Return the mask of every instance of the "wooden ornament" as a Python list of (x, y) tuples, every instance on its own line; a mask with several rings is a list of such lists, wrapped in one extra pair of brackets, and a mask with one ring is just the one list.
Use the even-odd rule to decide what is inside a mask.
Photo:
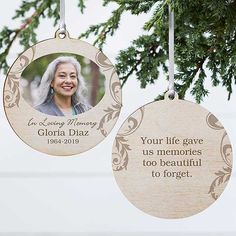
[[(20, 139), (33, 148), (37, 150), (51, 155), (64, 156), (72, 155), (84, 152), (92, 148), (103, 140), (109, 133), (115, 124), (119, 116), (121, 107), (121, 86), (116, 72), (113, 66), (107, 57), (101, 52), (93, 46), (80, 40), (70, 38), (68, 32), (61, 36), (58, 30), (54, 38), (40, 42), (30, 48), (21, 54), (11, 67), (4, 85), (4, 107), (7, 118), (11, 126)], [(88, 59), (96, 63), (105, 77), (105, 94), (99, 103), (88, 111), (75, 116), (56, 116), (48, 115), (38, 111), (27, 103), (22, 96), (20, 84), (21, 77), (23, 72), (30, 63), (41, 57), (56, 53), (69, 53), (79, 55)]]
[(204, 210), (216, 201), (223, 191), (227, 184), (231, 175), (232, 169), (232, 147), (226, 132), (223, 127), (214, 115), (199, 105), (183, 100), (179, 100), (177, 94), (173, 100), (166, 95), (164, 100), (150, 103), (138, 109), (124, 122), (117, 135), (113, 147), (113, 154), (112, 163), (114, 175), (118, 185), (125, 196), (132, 204), (141, 210), (151, 215), (162, 218), (182, 218), (194, 215)]

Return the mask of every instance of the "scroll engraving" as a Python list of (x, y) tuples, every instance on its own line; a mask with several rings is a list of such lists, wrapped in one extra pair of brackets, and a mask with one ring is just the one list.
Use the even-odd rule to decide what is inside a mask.
[(115, 152), (113, 152), (112, 166), (114, 171), (120, 171), (124, 169), (127, 169), (129, 159), (129, 155), (128, 153), (131, 149), (129, 145), (127, 144), (128, 140), (127, 136), (128, 136), (133, 133), (139, 128), (141, 123), (142, 123), (144, 115), (144, 107), (142, 107), (137, 111), (123, 124), (122, 128), (122, 132), (118, 133), (115, 140)]
[(4, 100), (5, 108), (12, 108), (16, 106), (18, 107), (19, 106), (20, 98), (21, 98), (20, 94), (19, 81), (21, 77), (21, 74), (28, 65), (33, 61), (35, 53), (35, 46), (34, 46), (24, 53), (30, 54), (29, 56), (27, 55), (22, 54), (15, 63), (16, 64), (15, 66), (8, 74), (5, 86)]

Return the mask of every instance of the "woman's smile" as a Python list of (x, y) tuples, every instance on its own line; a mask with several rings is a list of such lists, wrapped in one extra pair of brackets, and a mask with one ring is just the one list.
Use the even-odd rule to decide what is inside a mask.
[(75, 87), (71, 85), (72, 86), (64, 85), (62, 86), (61, 86), (64, 90), (69, 91), (70, 91)]

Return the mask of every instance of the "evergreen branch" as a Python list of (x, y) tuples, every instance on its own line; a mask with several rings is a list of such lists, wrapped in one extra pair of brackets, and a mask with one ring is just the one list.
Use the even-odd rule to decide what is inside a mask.
[(156, 35), (142, 35), (138, 39), (133, 41), (131, 46), (127, 49), (120, 52), (117, 58), (117, 64), (116, 66), (123, 86), (131, 75), (135, 74), (137, 79), (140, 81), (142, 88), (145, 88), (148, 83), (153, 83), (158, 77), (159, 73), (158, 69), (161, 65), (165, 69), (166, 53), (161, 47)]
[(37, 10), (38, 2), (42, 2), (40, 1), (26, 1), (24, 0), (20, 6), (16, 11), (14, 17), (13, 15), (12, 19), (16, 19), (21, 17), (25, 17), (25, 16), (31, 9), (32, 7), (35, 11)]
[[(191, 87), (191, 93), (199, 103), (209, 92), (204, 88), (205, 73), (206, 69), (210, 70), (212, 85), (217, 86), (222, 85), (227, 91), (229, 100), (233, 91), (233, 85), (236, 84), (236, 49), (236, 1), (219, 1), (215, 5), (215, 0), (195, 1), (188, 0), (184, 1), (180, 0), (175, 0), (173, 6), (175, 10), (175, 60), (177, 68), (176, 79), (176, 87), (181, 99)], [(154, 83), (160, 76), (159, 72), (161, 68), (165, 73), (169, 70), (166, 65), (168, 58), (168, 5), (174, 1), (168, 0), (148, 0), (144, 1), (140, 0), (103, 0), (103, 5), (106, 6), (110, 3), (117, 4), (116, 10), (114, 10), (108, 20), (99, 24), (90, 26), (86, 32), (80, 35), (80, 38), (95, 35), (95, 42), (101, 49), (109, 36), (113, 36), (119, 27), (123, 15), (127, 12), (137, 16), (151, 12), (151, 17), (143, 24), (143, 29), (147, 34), (139, 37), (131, 43), (129, 48), (121, 50), (117, 58), (117, 67), (123, 87), (130, 76), (135, 75), (140, 82), (141, 87), (144, 88), (149, 84)], [(6, 70), (7, 66), (6, 58), (12, 45), (16, 38), (20, 38), (20, 43), (26, 47), (31, 43), (36, 42), (36, 37), (35, 30), (38, 26), (40, 19), (46, 17), (54, 19), (56, 24), (59, 18), (59, 0), (47, 0), (49, 1), (38, 0), (26, 1), (24, 0), (13, 18), (26, 18), (23, 23), (23, 29), (13, 30), (6, 27), (0, 32), (0, 46), (1, 50), (0, 61), (1, 68)], [(85, 7), (85, 0), (78, 0), (78, 6), (83, 14)], [(33, 10), (38, 13), (31, 20), (27, 18), (27, 13)]]
[[(1, 53), (0, 60), (0, 68), (2, 68), (5, 74), (7, 72), (8, 68), (9, 67), (7, 63), (6, 58), (13, 44), (16, 39), (27, 26), (31, 23), (35, 16), (36, 18), (38, 14), (38, 13), (36, 10), (32, 15), (31, 17), (27, 18), (24, 22), (19, 28), (14, 30), (10, 30), (5, 27), (4, 28), (0, 34), (0, 46), (6, 45), (6, 46), (5, 50)], [(15, 17), (23, 14), (22, 12), (18, 11)]]
[(132, 13), (130, 14), (138, 15), (142, 13), (147, 13), (156, 3), (164, 1), (162, 0), (144, 0), (146, 1), (140, 0), (135, 0), (137, 1), (131, 0), (103, 0), (103, 5), (105, 6), (112, 2), (114, 2), (121, 6), (121, 5), (125, 5), (126, 9), (126, 11), (130, 11)]
[[(200, 103), (200, 102), (204, 96), (208, 94), (208, 93), (204, 88), (203, 83), (206, 76), (206, 75), (204, 72), (203, 66), (207, 59), (207, 56), (205, 56), (205, 57), (199, 60), (195, 68), (194, 68), (187, 72), (183, 73), (179, 73), (175, 76), (176, 80), (180, 80), (184, 83), (180, 84), (176, 84), (176, 89), (179, 96), (179, 98), (184, 99), (185, 96), (187, 91), (190, 87), (197, 76), (199, 72), (199, 75), (197, 79), (191, 92), (193, 96), (194, 94), (195, 96), (195, 98), (198, 103)], [(201, 90), (202, 88), (202, 92)]]
[(122, 88), (127, 81), (130, 76), (136, 71), (138, 71), (138, 65), (139, 67), (142, 61), (143, 60), (139, 59), (137, 60), (136, 60), (129, 72), (124, 76), (120, 77), (121, 82), (122, 80), (121, 85)]
[[(200, 60), (196, 66), (196, 67), (187, 72), (183, 73), (179, 73), (175, 75), (175, 77), (176, 81), (182, 81), (182, 83), (180, 84), (176, 82), (174, 86), (176, 91), (177, 92), (180, 99), (184, 99), (187, 91), (190, 87), (194, 81), (194, 80), (197, 76), (199, 74), (198, 78), (197, 78), (193, 88), (191, 92), (191, 94), (195, 96), (195, 100), (199, 103), (202, 101), (204, 96), (208, 95), (209, 92), (204, 88), (203, 84), (204, 80), (206, 77), (206, 75), (204, 71), (203, 66), (207, 59), (207, 57), (205, 57)], [(162, 100), (164, 99), (164, 95), (167, 91), (166, 89), (163, 94), (159, 95), (154, 99), (157, 100)]]
[[(5, 75), (6, 74), (8, 69), (8, 65), (6, 59), (7, 56), (9, 52), (11, 47), (17, 36), (17, 32), (15, 31), (8, 30), (7, 28), (4, 28), (1, 33), (3, 33), (0, 35), (4, 35), (4, 31), (8, 32), (7, 35), (7, 39), (2, 37), (0, 37), (0, 45), (2, 49), (3, 40), (4, 42), (5, 40), (4, 45), (7, 41), (7, 46), (4, 51), (0, 54), (0, 67), (3, 71)], [(13, 36), (11, 40), (10, 37), (12, 36), (13, 33)]]
[(194, 84), (194, 86), (192, 90), (191, 89), (191, 94), (194, 96), (197, 103), (200, 103), (207, 94), (208, 96), (209, 91), (204, 88), (204, 81), (206, 77), (206, 76), (205, 72), (203, 68), (201, 68), (199, 72), (198, 78)]
[(79, 7), (82, 14), (84, 13), (84, 9), (86, 8), (84, 1), (85, 0), (78, 0), (79, 2), (78, 3), (78, 7)]
[[(132, 14), (138, 15), (142, 13), (145, 13), (151, 10), (151, 9), (156, 3), (160, 1), (161, 3), (161, 0), (156, 1), (156, 0), (141, 1), (123, 0), (104, 0), (103, 4), (105, 7), (108, 3), (115, 2), (119, 4), (119, 7), (115, 10), (112, 13), (111, 17), (105, 22), (95, 25), (90, 26), (88, 30), (80, 35), (79, 39), (83, 38), (87, 38), (92, 34), (96, 36), (98, 36), (97, 37), (93, 44), (98, 46), (101, 50), (105, 43), (108, 36), (113, 36), (116, 30), (118, 29), (121, 18), (121, 15), (126, 11), (131, 11)], [(169, 0), (164, 0), (167, 1)]]
[(146, 22), (143, 28), (143, 29), (148, 31), (154, 27), (156, 26), (154, 25), (161, 26), (163, 23), (164, 18), (165, 20), (164, 14), (165, 16), (165, 12), (167, 9), (167, 4), (169, 4), (169, 0), (165, 0), (163, 3), (159, 2), (158, 5), (155, 10), (151, 18), (148, 22)]
[(122, 13), (124, 12), (125, 8), (124, 4), (123, 6), (122, 4), (119, 8), (112, 12), (112, 16), (106, 21), (108, 22), (97, 24), (99, 25), (94, 25), (90, 26), (88, 30), (84, 33), (79, 36), (79, 38), (87, 38), (91, 35), (89, 34), (95, 34), (93, 35), (98, 36), (96, 40), (94, 41), (94, 45), (96, 45), (96, 43), (101, 50), (106, 40), (108, 35), (113, 36), (116, 30), (118, 29)]
[[(47, 8), (48, 10), (47, 15), (49, 18), (55, 16), (55, 12), (57, 11), (58, 5), (58, 0), (50, 0), (45, 2), (44, 0), (37, 1), (36, 0), (32, 2), (23, 1), (21, 8), (16, 10), (16, 13), (13, 18), (14, 19), (21, 17), (25, 17), (28, 12), (31, 8), (35, 9), (34, 13), (29, 17), (22, 20), (22, 24), (19, 28), (15, 29), (9, 29), (5, 26), (0, 33), (0, 45), (3, 51), (1, 52), (0, 59), (0, 67), (3, 71), (6, 74), (9, 67), (6, 59), (13, 44), (18, 37), (20, 40), (20, 44), (26, 48), (30, 46), (29, 43), (36, 43), (36, 35), (35, 30), (38, 26), (40, 17), (45, 17), (45, 12)], [(57, 4), (55, 10), (52, 9), (52, 5), (56, 3)], [(58, 19), (58, 13), (57, 12), (55, 19), (55, 23)]]
[[(126, 11), (130, 11), (132, 15), (138, 15), (140, 14), (149, 12), (153, 7), (156, 4), (162, 3), (164, 1), (162, 0), (148, 0), (144, 1), (140, 0), (136, 1), (130, 0), (122, 0), (118, 2), (121, 4), (125, 4), (126, 8)], [(167, 0), (163, 0), (165, 1)]]

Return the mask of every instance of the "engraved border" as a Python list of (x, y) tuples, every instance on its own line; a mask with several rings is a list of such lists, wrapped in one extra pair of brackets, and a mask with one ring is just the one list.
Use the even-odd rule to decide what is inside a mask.
[[(81, 54), (77, 47), (73, 52), (73, 54), (82, 55), (85, 57), (87, 53), (89, 55), (86, 57), (95, 62), (100, 68), (103, 73), (104, 71), (106, 85), (109, 86), (106, 90), (106, 96), (109, 96), (110, 100), (110, 104), (102, 105), (103, 99), (96, 105), (101, 103), (102, 111), (98, 115), (97, 121), (97, 125), (96, 129), (100, 132), (101, 136), (100, 140), (98, 140), (94, 146), (101, 142), (108, 134), (111, 130), (115, 124), (120, 114), (122, 103), (121, 87), (118, 76), (114, 67), (106, 56), (100, 51), (93, 46), (87, 43), (77, 39), (70, 38), (68, 32), (66, 39), (71, 42), (72, 48), (75, 43), (80, 42), (82, 46), (86, 47), (89, 50), (84, 50)], [(20, 93), (20, 88), (19, 83), (21, 78), (21, 74), (27, 66), (39, 57), (35, 56), (36, 52), (45, 45), (47, 48), (50, 44), (53, 48), (49, 54), (46, 50), (45, 53), (41, 53), (40, 57), (59, 52), (64, 53), (68, 52), (71, 53), (71, 49), (67, 51), (64, 49), (68, 46), (62, 46), (61, 42), (64, 40), (60, 38), (57, 32), (55, 38), (45, 40), (40, 42), (23, 52), (15, 61), (9, 71), (6, 78), (4, 86), (3, 97), (3, 102), (5, 113), (10, 124), (12, 128), (19, 138), (23, 140), (26, 144), (39, 151), (44, 152), (44, 151), (37, 148), (32, 147), (30, 143), (25, 142), (20, 136), (14, 129), (15, 123), (11, 121), (11, 119), (8, 114), (9, 109), (20, 109), (20, 102), (22, 97)], [(96, 55), (92, 59), (90, 53), (91, 49), (97, 51)], [(111, 71), (111, 76), (107, 76), (106, 71)], [(81, 153), (89, 149), (77, 151)], [(46, 152), (48, 154), (53, 155), (55, 154)], [(68, 154), (69, 155), (73, 155), (76, 153)]]

